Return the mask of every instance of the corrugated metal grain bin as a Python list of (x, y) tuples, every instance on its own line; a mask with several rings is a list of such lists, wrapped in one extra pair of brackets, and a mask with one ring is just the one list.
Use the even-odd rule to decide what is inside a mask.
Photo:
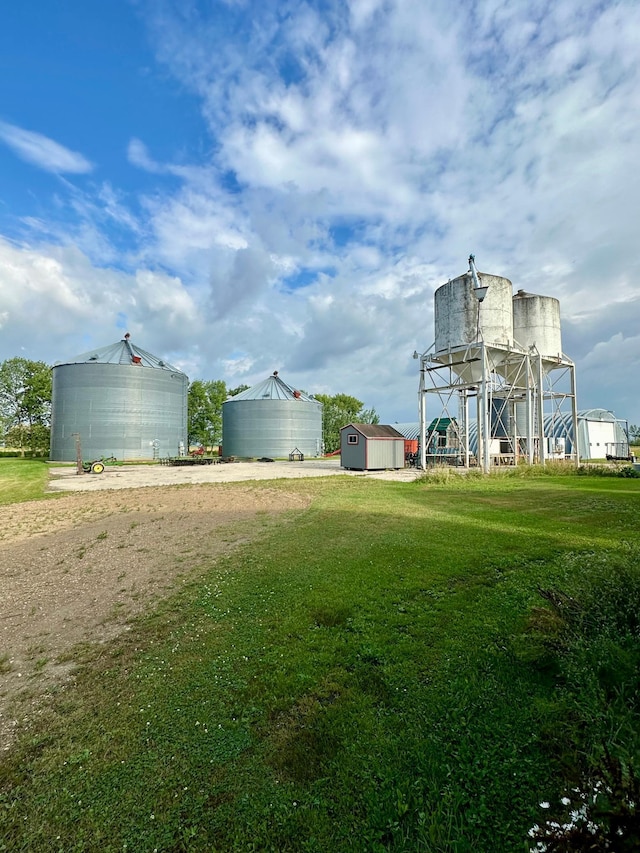
[(350, 424), (341, 428), (341, 466), (346, 469), (353, 470), (399, 469), (405, 466), (405, 437), (393, 427), (388, 425), (356, 424)]
[(319, 457), (322, 453), (322, 404), (310, 396), (288, 385), (275, 373), (264, 381), (227, 400), (223, 405), (223, 455), (248, 458), (287, 458), (292, 451), (298, 450), (306, 457)]
[(176, 456), (187, 447), (187, 403), (188, 377), (171, 365), (132, 344), (127, 334), (121, 342), (85, 353), (53, 368), (51, 439), (50, 458), (55, 461), (74, 461), (76, 457), (76, 433), (80, 438), (83, 458), (87, 460), (113, 456), (119, 460), (150, 459), (166, 456)]

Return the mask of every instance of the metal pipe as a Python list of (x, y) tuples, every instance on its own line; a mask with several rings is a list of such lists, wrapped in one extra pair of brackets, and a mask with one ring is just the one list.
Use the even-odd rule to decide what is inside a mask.
[(420, 464), (423, 471), (426, 470), (426, 399), (425, 376), (425, 356), (423, 353), (420, 357), (421, 366), (420, 369), (419, 392), (420, 437), (420, 443), (419, 447), (420, 453)]
[(482, 389), (482, 383), (480, 383), (476, 396), (476, 423), (477, 427), (476, 431), (477, 435), (476, 461), (479, 468), (482, 469), (483, 457), (483, 446), (484, 440), (483, 433), (482, 416), (481, 418), (483, 396)]
[(471, 273), (474, 284), (474, 289), (479, 289), (481, 286), (475, 265), (475, 257), (472, 253), (469, 257), (469, 270)]
[(537, 361), (537, 373), (538, 395), (537, 404), (539, 447), (539, 463), (544, 466), (546, 462), (546, 451), (545, 442), (546, 438), (544, 428), (544, 376), (542, 359), (542, 355), (538, 352)]
[(574, 446), (575, 467), (578, 467), (580, 462), (580, 458), (578, 438), (578, 427), (577, 404), (577, 393), (575, 373), (575, 365), (572, 363), (570, 367), (570, 378), (572, 401), (572, 420), (574, 439), (575, 437)]
[(532, 423), (533, 409), (533, 401), (532, 399), (533, 391), (531, 379), (531, 365), (530, 356), (526, 355), (526, 391), (525, 410), (526, 424), (527, 460), (529, 465), (532, 465), (534, 461), (534, 440)]
[(486, 347), (483, 340), (481, 347), (482, 353), (482, 395), (483, 399), (482, 412), (484, 438), (483, 447), (483, 469), (484, 473), (489, 473), (490, 469), (490, 435), (489, 416), (490, 396), (488, 388), (488, 384)]
[(469, 435), (469, 418), (468, 395), (467, 389), (461, 389), (460, 394), (459, 411), (461, 402), (462, 406), (462, 417), (463, 427), (461, 435), (464, 449), (464, 467), (469, 470), (470, 460)]

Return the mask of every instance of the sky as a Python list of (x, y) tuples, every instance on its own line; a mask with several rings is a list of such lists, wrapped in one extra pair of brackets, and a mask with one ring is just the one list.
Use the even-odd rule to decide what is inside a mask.
[(0, 29), (0, 360), (18, 356), (54, 364), (119, 340), (129, 331), (132, 342), (184, 370), (191, 379), (224, 379), (231, 388), (260, 381), (277, 369), (285, 381), (310, 393), (349, 393), (377, 411), (383, 424), (418, 420), (418, 364), (411, 355), (434, 343), (434, 290), (467, 270), (471, 252), (480, 271), (509, 278), (514, 287), (560, 300), (563, 352), (576, 363), (578, 408), (603, 407), (634, 424), (640, 421), (640, 6), (635, 0), (458, 0), (295, 0), (63, 0), (4, 4)]

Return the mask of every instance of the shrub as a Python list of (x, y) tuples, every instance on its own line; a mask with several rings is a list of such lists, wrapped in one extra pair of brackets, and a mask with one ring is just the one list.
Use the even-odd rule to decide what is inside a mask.
[(530, 830), (534, 851), (628, 851), (640, 849), (640, 735), (637, 722), (640, 711), (640, 690), (637, 674), (640, 668), (640, 574), (637, 567), (638, 554), (634, 552), (626, 557), (584, 555), (578, 559), (582, 573), (578, 591), (571, 594), (556, 588), (539, 589), (544, 605), (532, 609), (529, 624), (530, 654), (538, 668), (543, 669), (555, 679), (556, 708), (563, 720), (550, 740), (566, 766), (567, 785), (555, 808), (543, 802), (549, 816)]

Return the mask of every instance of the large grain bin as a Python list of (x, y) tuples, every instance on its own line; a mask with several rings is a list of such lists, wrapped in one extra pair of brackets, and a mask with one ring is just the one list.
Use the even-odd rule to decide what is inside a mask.
[(227, 400), (223, 405), (223, 455), (227, 457), (272, 458), (288, 457), (293, 451), (298, 450), (306, 457), (320, 456), (322, 452), (322, 404), (310, 396), (288, 385), (275, 373), (262, 382)]
[(51, 438), (50, 459), (57, 461), (72, 461), (76, 459), (76, 435), (80, 440), (84, 460), (113, 456), (120, 460), (147, 459), (180, 455), (187, 447), (187, 376), (176, 368), (133, 344), (127, 334), (123, 340), (112, 345), (85, 353), (53, 367)]

